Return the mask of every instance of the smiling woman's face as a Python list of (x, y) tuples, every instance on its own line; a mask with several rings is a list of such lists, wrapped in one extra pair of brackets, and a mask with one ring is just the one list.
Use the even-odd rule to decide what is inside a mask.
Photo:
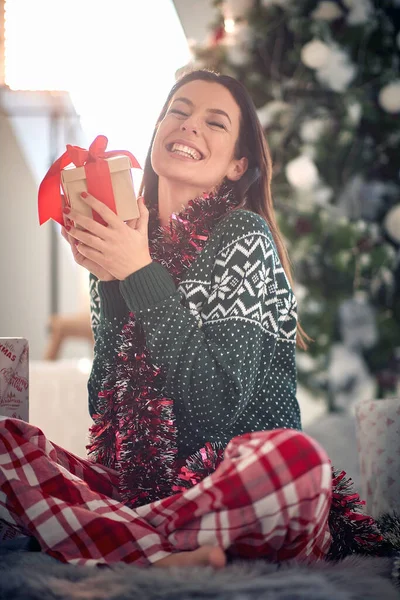
[(217, 83), (195, 80), (180, 87), (171, 100), (164, 118), (159, 125), (152, 147), (151, 158), (153, 169), (159, 176), (195, 189), (199, 192), (209, 191), (222, 182), (225, 177), (232, 180), (238, 180), (246, 169), (247, 161), (244, 157), (239, 160), (234, 158), (235, 146), (239, 135), (240, 123), (240, 109), (229, 90)]

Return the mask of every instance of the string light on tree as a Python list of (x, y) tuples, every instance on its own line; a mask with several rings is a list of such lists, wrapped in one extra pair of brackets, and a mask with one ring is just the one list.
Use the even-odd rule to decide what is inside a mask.
[(225, 31), (227, 34), (231, 34), (234, 33), (235, 29), (235, 20), (231, 18), (228, 18), (224, 20), (224, 27)]

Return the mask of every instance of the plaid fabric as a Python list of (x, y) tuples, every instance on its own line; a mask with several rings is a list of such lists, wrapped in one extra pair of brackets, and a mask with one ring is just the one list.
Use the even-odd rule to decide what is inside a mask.
[(101, 466), (79, 458), (51, 443), (38, 428), (19, 420), (2, 418), (0, 422), (0, 515), (10, 523), (16, 523), (20, 530), (37, 538), (43, 550), (61, 561), (76, 564), (97, 564), (121, 561), (143, 565), (153, 563), (173, 552), (195, 549), (206, 544), (219, 545), (234, 555), (246, 557), (263, 557), (278, 561), (294, 558), (309, 561), (325, 557), (330, 545), (330, 535), (327, 522), (331, 503), (331, 466), (325, 451), (313, 440), (301, 432), (285, 429), (251, 433), (233, 439), (226, 449), (224, 461), (215, 472), (193, 488), (134, 510), (127, 508), (118, 500), (117, 473)]

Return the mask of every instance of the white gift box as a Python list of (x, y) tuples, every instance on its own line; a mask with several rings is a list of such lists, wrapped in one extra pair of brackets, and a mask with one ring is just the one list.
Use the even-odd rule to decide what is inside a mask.
[(25, 421), (29, 421), (29, 346), (28, 341), (24, 338), (0, 338), (0, 415), (20, 419)]
[(400, 512), (400, 399), (370, 400), (359, 401), (355, 406), (357, 433), (363, 492), (363, 496), (366, 501), (366, 512), (375, 518), (387, 513)]
[[(28, 421), (29, 417), (29, 345), (27, 340), (23, 338), (0, 338), (0, 428), (1, 426), (1, 417), (9, 417)], [(0, 505), (0, 542), (9, 540), (21, 535), (16, 526), (12, 528), (13, 520), (6, 510), (4, 514)]]

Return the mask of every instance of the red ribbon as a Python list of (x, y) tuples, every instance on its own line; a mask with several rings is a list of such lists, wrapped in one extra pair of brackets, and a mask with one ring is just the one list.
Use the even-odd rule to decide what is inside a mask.
[[(98, 135), (87, 150), (77, 146), (67, 145), (67, 150), (59, 159), (55, 161), (46, 174), (40, 185), (38, 195), (38, 209), (40, 225), (51, 219), (63, 225), (62, 200), (60, 190), (62, 169), (72, 163), (77, 167), (84, 166), (86, 176), (88, 193), (92, 195), (116, 212), (115, 200), (113, 192), (109, 167), (106, 158), (123, 155), (129, 157), (132, 168), (141, 168), (136, 158), (129, 151), (106, 151), (108, 140), (104, 135)], [(104, 222), (95, 212), (93, 217), (100, 222)]]

